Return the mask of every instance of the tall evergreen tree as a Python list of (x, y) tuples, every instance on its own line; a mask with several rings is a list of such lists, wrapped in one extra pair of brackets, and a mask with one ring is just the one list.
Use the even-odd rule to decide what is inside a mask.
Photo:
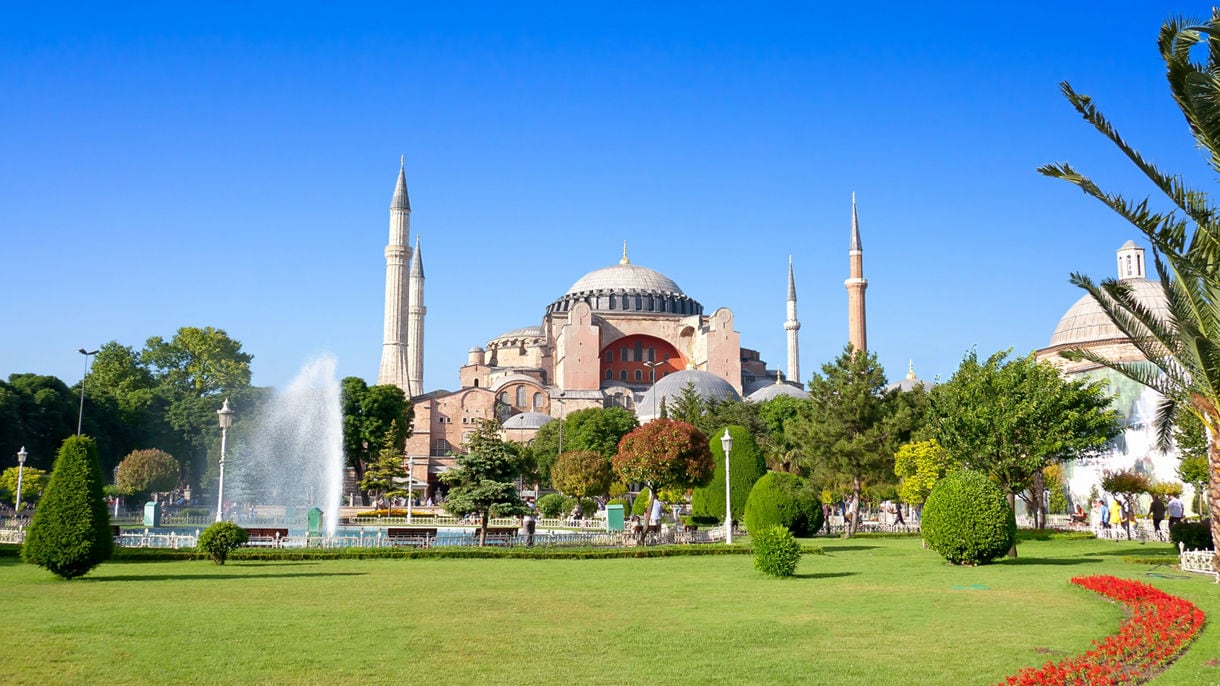
[(29, 527), (22, 553), (24, 561), (40, 566), (65, 579), (71, 579), (85, 574), (112, 555), (113, 543), (108, 514), (102, 490), (103, 480), (95, 442), (87, 436), (74, 436), (65, 440), (59, 451), (49, 482)]
[(485, 545), (488, 521), (491, 516), (506, 516), (529, 513), (529, 509), (521, 499), (515, 481), (521, 470), (519, 458), (499, 436), (499, 424), (490, 420), (484, 420), (478, 425), (465, 446), (466, 453), (456, 456), (456, 466), (440, 475), (440, 480), (448, 486), (444, 505), (446, 510), (455, 515), (476, 514), (479, 519), (479, 545)]

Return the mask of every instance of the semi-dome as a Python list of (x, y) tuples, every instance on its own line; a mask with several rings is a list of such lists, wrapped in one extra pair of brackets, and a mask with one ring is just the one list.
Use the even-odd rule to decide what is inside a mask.
[(648, 390), (644, 392), (643, 397), (637, 407), (637, 414), (641, 417), (659, 417), (662, 402), (671, 407), (679, 400), (688, 384), (692, 385), (694, 392), (705, 401), (741, 400), (740, 395), (730, 383), (721, 377), (706, 371), (688, 369), (669, 374), (658, 381)]
[(685, 315), (702, 314), (702, 306), (696, 301), (687, 296), (673, 280), (658, 271), (638, 265), (631, 264), (625, 253), (619, 263), (590, 272), (579, 279), (558, 299), (547, 308), (548, 314), (567, 312), (575, 303), (584, 302), (594, 311), (600, 313), (641, 313)]
[(553, 419), (547, 414), (536, 412), (524, 412), (512, 416), (503, 422), (502, 427), (505, 429), (516, 429), (520, 430), (529, 429), (538, 429)]
[[(1069, 348), (1103, 341), (1127, 338), (1124, 334), (1117, 328), (1091, 295), (1087, 294), (1070, 307), (1060, 320), (1053, 333), (1050, 342), (1050, 348)], [(1151, 309), (1154, 314), (1164, 320), (1169, 320), (1170, 314), (1161, 282), (1138, 278), (1122, 280), (1131, 288), (1136, 299)]]
[(794, 385), (780, 381), (775, 383), (769, 384), (758, 389), (748, 395), (746, 400), (753, 403), (759, 403), (767, 401), (780, 396), (787, 396), (802, 399), (808, 398), (810, 393)]

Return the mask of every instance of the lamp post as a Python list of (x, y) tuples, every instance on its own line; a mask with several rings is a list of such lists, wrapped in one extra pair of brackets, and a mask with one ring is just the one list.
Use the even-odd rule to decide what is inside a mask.
[(82, 379), (81, 385), (80, 408), (78, 414), (78, 423), (77, 436), (81, 435), (83, 416), (83, 409), (85, 394), (85, 385), (87, 376), (89, 369), (89, 358), (99, 352), (99, 348), (88, 352), (85, 348), (79, 348), (78, 352), (85, 356), (85, 373)]
[(730, 458), (733, 439), (726, 426), (725, 432), (721, 439), (722, 446), (725, 457), (725, 486), (726, 508), (725, 524), (726, 530), (726, 545), (732, 545), (732, 524), (731, 501), (730, 470)]
[(219, 463), (219, 485), (217, 509), (216, 522), (223, 522), (223, 510), (224, 502), (223, 498), (224, 482), (224, 472), (226, 457), (227, 430), (232, 426), (234, 412), (229, 406), (227, 397), (224, 401), (221, 409), (217, 411), (222, 435), (221, 449)]
[(23, 479), (23, 470), (28, 454), (23, 445), (17, 455), (19, 467), (18, 480), (16, 494), (16, 512), (20, 514), (21, 506), (21, 502)]

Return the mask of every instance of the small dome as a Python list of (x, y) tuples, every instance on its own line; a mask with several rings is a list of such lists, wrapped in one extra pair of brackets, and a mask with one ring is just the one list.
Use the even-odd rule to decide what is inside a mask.
[(781, 382), (777, 382), (763, 387), (748, 395), (746, 399), (750, 402), (757, 403), (764, 402), (780, 396), (787, 396), (801, 399), (809, 398), (809, 392), (790, 384)]
[(514, 415), (503, 422), (502, 427), (505, 429), (538, 429), (552, 420), (552, 417), (544, 413), (532, 412), (525, 412)]
[(681, 396), (688, 383), (693, 385), (694, 391), (704, 400), (741, 400), (740, 396), (732, 385), (724, 379), (709, 372), (698, 370), (683, 370), (671, 374), (657, 381), (649, 390), (645, 391), (637, 407), (637, 414), (642, 417), (655, 417), (660, 415), (659, 408), (663, 401), (668, 406), (672, 406)]
[[(1126, 339), (1125, 335), (1117, 328), (1091, 295), (1086, 294), (1070, 307), (1060, 320), (1050, 340), (1050, 347), (1067, 346), (1077, 346), (1112, 339)], [(1162, 286), (1160, 282), (1146, 279), (1127, 279), (1122, 282), (1130, 286), (1136, 299), (1150, 308), (1154, 314), (1163, 320), (1169, 320), (1170, 314)]]
[(543, 333), (541, 326), (528, 326), (510, 330), (490, 340), (495, 341), (509, 339), (534, 338), (541, 337)]

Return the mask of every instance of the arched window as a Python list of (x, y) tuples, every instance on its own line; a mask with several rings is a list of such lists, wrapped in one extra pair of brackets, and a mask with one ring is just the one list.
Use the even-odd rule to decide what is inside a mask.
[(605, 360), (608, 362), (614, 362), (614, 354), (613, 350), (607, 350), (605, 356)]
[(613, 380), (614, 376), (613, 371), (612, 369), (607, 369), (605, 372), (605, 378), (608, 380)]
[(623, 381), (627, 381), (628, 379), (628, 373), (626, 369), (620, 371), (620, 380)]
[(506, 405), (509, 404), (509, 396), (506, 390), (499, 395), (499, 399), (501, 403)]
[(638, 382), (642, 381), (642, 370), (638, 369), (634, 371), (634, 379), (637, 383)]
[(475, 378), (473, 383), (474, 387), (478, 388), (480, 384), (480, 383), (479, 379)]
[(1132, 275), (1132, 262), (1131, 255), (1127, 255), (1126, 258), (1127, 266), (1126, 271), (1127, 269), (1127, 275), (1130, 276)]
[(527, 391), (525, 386), (518, 386), (516, 390), (516, 406), (520, 408), (527, 408)]
[(539, 409), (543, 408), (543, 395), (540, 393), (534, 393), (533, 404), (534, 408)]

